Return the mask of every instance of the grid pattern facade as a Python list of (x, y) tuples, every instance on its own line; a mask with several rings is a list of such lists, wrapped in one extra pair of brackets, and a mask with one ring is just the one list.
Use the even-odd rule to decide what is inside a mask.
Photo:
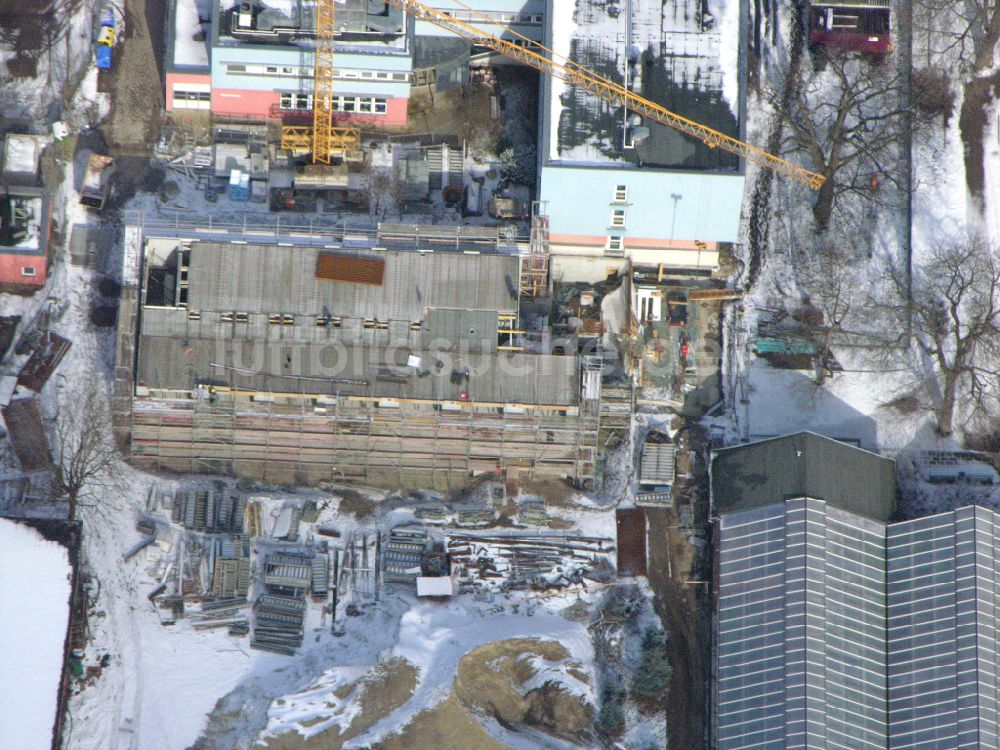
[(718, 596), (715, 715), (715, 737), (718, 750), (809, 748), (879, 748), (891, 750), (968, 750), (998, 747), (998, 604), (1000, 600), (1000, 514), (973, 506), (916, 520), (886, 525), (846, 512), (815, 499), (796, 499), (747, 511), (724, 514), (719, 521)]
[(888, 613), (890, 750), (997, 748), (997, 605), (1000, 582), (1000, 546), (998, 516), (989, 510), (970, 506), (959, 510), (890, 526), (887, 535), (889, 608)]
[(819, 500), (804, 498), (741, 513), (728, 514), (721, 519), (718, 594), (716, 733), (718, 750), (824, 747), (858, 750), (884, 748), (886, 729), (885, 576), (884, 525), (831, 507)]

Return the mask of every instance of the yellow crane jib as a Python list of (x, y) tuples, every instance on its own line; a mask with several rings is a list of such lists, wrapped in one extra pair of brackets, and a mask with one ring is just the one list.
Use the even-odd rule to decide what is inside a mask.
[[(571, 61), (560, 63), (549, 57), (487, 33), (471, 24), (459, 20), (415, 0), (387, 0), (393, 5), (416, 18), (430, 22), (461, 37), (529, 66), (543, 73), (563, 80), (607, 101), (618, 104), (678, 131), (699, 139), (711, 148), (719, 148), (798, 181), (818, 190), (825, 181), (825, 177), (765, 151), (675, 113), (634, 93), (623, 86), (596, 74)], [(540, 49), (551, 52), (540, 45), (536, 45)]]

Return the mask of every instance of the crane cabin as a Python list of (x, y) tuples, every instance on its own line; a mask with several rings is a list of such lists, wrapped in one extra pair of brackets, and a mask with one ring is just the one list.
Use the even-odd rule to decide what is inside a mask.
[(889, 54), (892, 50), (889, 0), (831, 0), (827, 2), (821, 1), (811, 2), (809, 24), (809, 49), (815, 53), (821, 50), (845, 50), (880, 56)]

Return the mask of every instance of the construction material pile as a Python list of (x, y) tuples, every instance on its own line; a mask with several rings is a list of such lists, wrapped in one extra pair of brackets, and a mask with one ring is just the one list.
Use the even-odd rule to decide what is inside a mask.
[(209, 489), (201, 490), (197, 489), (176, 491), (173, 501), (172, 520), (191, 530), (216, 533), (237, 533), (242, 531), (243, 525), (245, 501), (242, 497), (232, 494), (225, 489)]
[(461, 588), (467, 591), (485, 588), (495, 588), (503, 591), (520, 590), (542, 591), (567, 589), (573, 586), (586, 587), (587, 581), (598, 582), (603, 577), (595, 571), (606, 568), (606, 557), (614, 551), (613, 540), (601, 537), (593, 537), (546, 532), (527, 534), (497, 534), (462, 532), (448, 533), (447, 548), (453, 563), (461, 567)]

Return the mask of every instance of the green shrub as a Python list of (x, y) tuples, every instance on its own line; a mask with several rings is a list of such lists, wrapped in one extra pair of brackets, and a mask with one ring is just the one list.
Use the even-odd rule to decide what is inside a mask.
[(648, 628), (644, 634), (642, 644), (642, 660), (633, 678), (630, 688), (631, 696), (640, 707), (649, 710), (661, 710), (664, 705), (672, 672), (668, 657), (666, 633), (658, 628)]

